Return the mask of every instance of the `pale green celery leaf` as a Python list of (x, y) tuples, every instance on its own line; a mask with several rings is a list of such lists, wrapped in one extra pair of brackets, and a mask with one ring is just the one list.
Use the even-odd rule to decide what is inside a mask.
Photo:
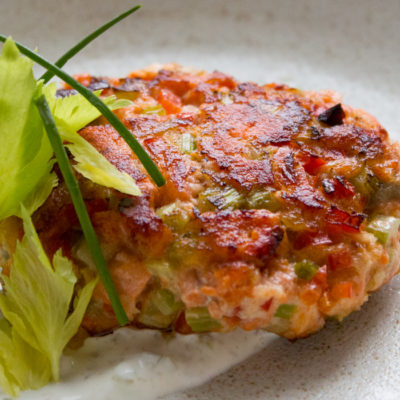
[[(52, 83), (52, 84), (45, 86), (43, 90), (57, 125), (61, 125), (68, 126), (69, 129), (73, 131), (78, 131), (97, 118), (101, 115), (100, 111), (95, 107), (84, 97), (80, 94), (73, 95), (62, 98), (56, 98), (56, 85)], [(133, 102), (123, 99), (118, 99), (113, 95), (112, 95), (102, 99), (104, 103), (106, 103), (111, 110), (113, 110), (129, 106)], [(100, 96), (102, 90), (94, 91), (95, 95)]]
[[(72, 313), (71, 310), (71, 302), (73, 297), (76, 280), (73, 270), (73, 265), (71, 261), (61, 255), (60, 249), (53, 258), (53, 267), (45, 253), (26, 209), (22, 208), (21, 214), (23, 219), (25, 234), (21, 242), (17, 244), (9, 277), (2, 275), (5, 290), (0, 296), (0, 308), (4, 316), (11, 325), (13, 334), (17, 334), (26, 345), (32, 348), (32, 352), (38, 352), (47, 360), (53, 381), (59, 379), (59, 363), (62, 352), (67, 343), (77, 331), (82, 320), (96, 283), (97, 279), (93, 280), (85, 286), (75, 299)], [(30, 382), (29, 387), (20, 385), (21, 389), (34, 388), (35, 382)], [(1, 350), (0, 352), (0, 363), (4, 369), (5, 367), (1, 361)], [(38, 386), (43, 385), (43, 381), (37, 381)], [(16, 376), (18, 382), (20, 377), (17, 372)], [(19, 355), (23, 358), (23, 352)], [(21, 343), (17, 346), (21, 347)]]
[[(44, 87), (43, 91), (49, 104), (62, 138), (74, 157), (76, 164), (72, 166), (86, 178), (102, 186), (113, 188), (123, 193), (135, 196), (141, 195), (141, 192), (135, 182), (127, 173), (120, 171), (102, 155), (89, 143), (78, 134), (76, 132), (100, 116), (100, 112), (80, 94), (70, 96), (63, 98), (56, 98), (56, 84), (51, 84)], [(130, 100), (118, 99), (114, 96), (110, 96), (102, 99), (111, 109), (115, 109), (125, 107), (131, 104)], [(94, 92), (98, 97), (102, 90)]]
[(45, 176), (41, 182), (37, 186), (28, 196), (23, 203), (29, 214), (32, 215), (46, 200), (50, 195), (53, 189), (57, 186), (58, 182), (58, 177), (54, 172), (49, 175)]
[(3, 318), (0, 322), (0, 385), (5, 392), (15, 397), (19, 395), (21, 384), (21, 379), (18, 381), (15, 375), (20, 375), (15, 372), (18, 366), (17, 352), (11, 336), (11, 328), (7, 321)]
[(131, 176), (124, 172), (120, 171), (112, 164), (89, 143), (76, 132), (65, 129), (60, 129), (61, 138), (66, 142), (66, 145), (74, 157), (76, 163), (72, 167), (88, 179), (100, 185), (113, 188), (123, 193), (135, 196), (141, 196), (141, 191)]
[(7, 393), (14, 397), (18, 396), (21, 389), (38, 389), (46, 384), (50, 381), (51, 377), (50, 363), (46, 356), (32, 347), (21, 338), (5, 319), (0, 321), (0, 372), (0, 385)]
[(34, 101), (38, 88), (32, 72), (32, 62), (21, 56), (15, 44), (11, 39), (7, 39), (3, 47), (0, 57), (0, 117), (0, 135), (1, 139), (0, 154), (0, 220), (18, 213), (19, 206), (36, 187), (38, 183), (50, 172), (49, 161), (53, 153), (47, 137), (44, 133), (43, 124)]

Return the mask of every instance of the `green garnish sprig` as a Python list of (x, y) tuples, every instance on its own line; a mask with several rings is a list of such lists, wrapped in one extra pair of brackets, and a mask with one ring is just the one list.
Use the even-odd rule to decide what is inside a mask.
[(44, 124), (49, 140), (51, 144), (63, 177), (68, 189), (76, 212), (84, 235), (86, 239), (101, 280), (106, 290), (118, 321), (121, 326), (128, 324), (129, 320), (122, 305), (109, 271), (96, 234), (92, 224), (83, 199), (78, 183), (74, 175), (68, 156), (64, 147), (48, 104), (44, 95), (42, 95), (35, 101)]
[[(136, 155), (155, 183), (159, 186), (165, 185), (165, 180), (158, 168), (144, 148), (125, 126), (115, 115), (102, 100), (64, 71), (35, 52), (26, 47), (19, 42), (15, 42), (20, 52), (35, 62), (53, 73), (69, 85), (89, 101), (92, 105), (98, 109), (107, 120), (117, 131)], [(0, 34), (0, 42), (5, 42), (8, 38), (5, 36)]]
[[(78, 184), (73, 173), (69, 160), (45, 96), (42, 95), (35, 100), (37, 106), (62, 174), (71, 196), (73, 204), (94, 260), (97, 270), (106, 290), (118, 321), (120, 325), (126, 325), (129, 321), (114, 285), (98, 240), (89, 216)], [(20, 43), (15, 43), (20, 52), (47, 70), (40, 79), (46, 84), (53, 76), (57, 76), (73, 88), (90, 102), (97, 109), (117, 131), (136, 155), (146, 170), (157, 185), (161, 186), (165, 184), (165, 180), (156, 165), (142, 146), (102, 100), (60, 68), (71, 58), (101, 34), (120, 21), (138, 10), (142, 6), (138, 5), (119, 15), (90, 34), (69, 50), (54, 64), (45, 59)], [(0, 34), (0, 42), (6, 42), (7, 37)]]

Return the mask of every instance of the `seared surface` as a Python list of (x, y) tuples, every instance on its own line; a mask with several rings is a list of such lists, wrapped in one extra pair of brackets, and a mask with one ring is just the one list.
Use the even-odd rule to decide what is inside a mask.
[[(95, 185), (79, 176), (86, 203), (123, 303), (133, 325), (177, 330), (183, 332), (232, 329), (239, 326), (245, 329), (264, 328), (290, 338), (305, 336), (320, 328), (327, 316), (342, 318), (361, 306), (368, 294), (389, 280), (398, 271), (398, 233), (385, 244), (380, 243), (373, 234), (366, 231), (368, 221), (376, 215), (399, 216), (399, 147), (389, 141), (387, 133), (371, 115), (341, 104), (338, 95), (333, 92), (306, 92), (275, 84), (261, 86), (251, 83), (240, 83), (220, 72), (208, 73), (187, 70), (174, 65), (134, 72), (126, 79), (95, 78), (83, 74), (77, 78), (92, 89), (103, 89), (103, 95), (115, 94), (119, 97), (133, 99), (133, 105), (115, 112), (137, 139), (144, 145), (167, 179), (165, 187), (157, 188), (148, 177), (138, 161), (116, 131), (101, 119), (79, 132), (111, 162), (136, 180), (143, 193), (143, 197), (135, 198)], [(68, 193), (62, 182), (35, 216), (35, 224), (50, 255), (60, 247), (77, 263), (81, 280), (87, 279), (94, 273)], [(117, 323), (103, 287), (98, 284), (83, 324), (90, 333), (101, 333), (117, 327)], [(296, 264), (305, 260), (318, 267), (312, 278), (302, 279), (295, 271)], [(161, 289), (167, 289), (174, 299), (168, 312), (154, 298)], [(211, 316), (200, 328), (188, 319), (208, 311)], [(60, 94), (69, 95), (66, 87)]]

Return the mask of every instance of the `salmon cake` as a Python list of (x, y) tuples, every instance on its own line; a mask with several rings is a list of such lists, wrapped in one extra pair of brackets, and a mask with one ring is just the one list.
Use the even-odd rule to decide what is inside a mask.
[[(390, 140), (386, 131), (372, 115), (342, 104), (340, 96), (331, 91), (303, 91), (275, 83), (262, 86), (249, 82), (240, 82), (221, 72), (207, 73), (170, 64), (132, 72), (129, 77), (118, 79), (80, 75), (75, 78), (92, 90), (102, 90), (102, 96), (114, 95), (132, 101), (131, 106), (114, 111), (155, 161), (166, 179), (166, 185), (160, 188), (151, 181), (140, 162), (116, 131), (102, 117), (78, 132), (114, 165), (134, 178), (143, 193), (136, 198), (95, 184), (76, 173), (84, 199), (122, 303), (133, 326), (185, 333), (219, 331), (264, 329), (291, 339), (307, 336), (321, 328), (329, 316), (341, 320), (368, 300), (369, 294), (388, 282), (399, 270), (400, 183), (399, 146)], [(60, 173), (59, 183), (43, 206), (34, 214), (33, 221), (46, 251), (50, 257), (60, 248), (73, 261), (82, 286), (97, 273), (65, 184)], [(106, 334), (119, 326), (103, 285), (98, 282), (80, 329), (90, 335)], [(21, 228), (19, 221), (15, 218), (3, 222), (3, 269), (7, 266)], [(58, 91), (58, 96), (68, 96), (74, 91), (66, 85)]]

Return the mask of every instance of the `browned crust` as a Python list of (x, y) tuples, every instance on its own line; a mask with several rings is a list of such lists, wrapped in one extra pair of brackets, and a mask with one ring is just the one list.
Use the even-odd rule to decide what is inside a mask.
[[(144, 195), (125, 204), (126, 196), (115, 191), (105, 193), (79, 177), (92, 220), (100, 237), (106, 246), (115, 280), (122, 279), (130, 268), (141, 270), (147, 262), (159, 259), (181, 263), (173, 284), (161, 280), (162, 285), (171, 285), (179, 294), (187, 307), (207, 306), (214, 317), (223, 321), (224, 330), (239, 326), (246, 329), (267, 328), (289, 337), (306, 335), (322, 325), (324, 316), (339, 312), (343, 316), (364, 302), (374, 270), (383, 270), (389, 263), (388, 253), (365, 229), (365, 221), (373, 212), (369, 196), (357, 187), (355, 179), (364, 173), (377, 178), (381, 186), (399, 184), (399, 153), (375, 118), (364, 112), (341, 104), (334, 92), (305, 92), (277, 84), (261, 86), (251, 83), (241, 83), (220, 72), (209, 73), (187, 70), (174, 64), (134, 72), (125, 79), (96, 78), (86, 75), (77, 76), (80, 81), (93, 89), (101, 83), (104, 95), (114, 94), (133, 99), (133, 105), (115, 112), (150, 154), (168, 181), (161, 189), (154, 185), (135, 156), (113, 128), (100, 119), (79, 133), (119, 169), (126, 172), (136, 180)], [(48, 252), (53, 253), (60, 245), (72, 258), (77, 221), (69, 198), (62, 183), (35, 216), (35, 223)], [(279, 211), (257, 210), (243, 204), (240, 210), (222, 210), (217, 201), (204, 209), (200, 199), (205, 189), (216, 189), (222, 191), (234, 188), (245, 202), (256, 190), (271, 190), (280, 204)], [(104, 293), (98, 290), (84, 323), (91, 332), (106, 330), (116, 324)], [(188, 216), (189, 223), (181, 230), (168, 226), (156, 214), (156, 209), (177, 201)], [(148, 278), (148, 272), (142, 274), (140, 290), (133, 284), (131, 297), (122, 289), (124, 297), (134, 303), (131, 319), (159, 277)], [(321, 266), (317, 275), (309, 282), (297, 278), (293, 271), (293, 263), (309, 258)], [(290, 325), (278, 326), (274, 313), (280, 303), (298, 303), (299, 312)], [(191, 134), (198, 145), (190, 155), (181, 151), (180, 141), (183, 134)], [(150, 115), (143, 113), (146, 107), (160, 104), (164, 107), (165, 115)], [(114, 260), (122, 254), (133, 261), (131, 267)], [(181, 315), (174, 326), (177, 330), (188, 331)], [(391, 213), (398, 209), (398, 197), (392, 200)], [(391, 277), (398, 267), (387, 272)]]

